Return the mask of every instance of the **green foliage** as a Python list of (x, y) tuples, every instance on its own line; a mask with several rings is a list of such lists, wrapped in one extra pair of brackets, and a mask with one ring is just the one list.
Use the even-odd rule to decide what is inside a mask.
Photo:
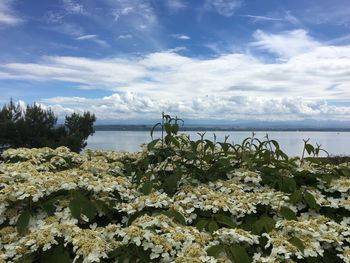
[(231, 254), (234, 261), (235, 262), (247, 263), (251, 263), (252, 261), (252, 260), (248, 255), (245, 248), (237, 244), (233, 244), (230, 248), (230, 254)]
[(307, 192), (305, 192), (304, 197), (305, 202), (307, 203), (310, 208), (317, 210), (319, 209), (319, 206), (318, 206), (314, 197), (311, 193)]
[(29, 223), (30, 217), (30, 212), (26, 210), (27, 211), (22, 212), (17, 221), (16, 226), (17, 230), (19, 234), (23, 234), (25, 231)]
[(213, 257), (218, 258), (220, 253), (225, 252), (228, 257), (228, 258), (232, 260), (232, 262), (249, 263), (253, 262), (251, 257), (248, 254), (246, 250), (243, 246), (237, 244), (233, 244), (229, 246), (227, 245), (222, 244), (218, 244), (211, 247), (207, 249), (207, 253), (208, 255)]
[(216, 258), (220, 253), (221, 252), (224, 250), (224, 246), (220, 244), (219, 245), (215, 245), (207, 249), (207, 254), (210, 256), (212, 256)]
[(296, 247), (301, 251), (303, 252), (305, 248), (303, 243), (300, 239), (296, 237), (293, 237), (289, 239), (289, 242)]
[(147, 181), (143, 184), (142, 189), (143, 194), (147, 195), (151, 193), (153, 186), (153, 182), (151, 181)]
[(69, 204), (69, 207), (73, 217), (80, 219), (81, 215), (82, 214), (83, 214), (88, 217), (89, 220), (91, 220), (96, 216), (97, 212), (97, 210), (93, 202), (88, 199), (85, 195), (78, 191), (74, 191), (73, 196)]
[(219, 215), (214, 215), (214, 220), (215, 218), (216, 222), (224, 226), (229, 228), (233, 228), (237, 226), (236, 225), (231, 218), (231, 217), (224, 215), (223, 215), (217, 214)]
[(282, 216), (288, 220), (296, 220), (297, 217), (296, 216), (295, 212), (287, 207), (281, 207), (280, 212)]
[(179, 223), (183, 225), (186, 225), (186, 220), (184, 216), (179, 212), (175, 210), (171, 209), (172, 210), (169, 210), (162, 213), (166, 215), (171, 218), (172, 218)]
[(86, 146), (86, 140), (89, 135), (93, 134), (93, 124), (96, 120), (95, 115), (86, 112), (82, 115), (75, 113), (66, 117), (64, 126), (57, 126), (57, 118), (51, 109), (44, 109), (39, 104), (27, 105), (25, 109), (20, 106), (20, 104), (15, 105), (11, 99), (9, 104), (3, 106), (0, 112), (0, 148), (17, 148), (21, 147), (34, 148), (47, 147), (56, 148), (60, 146), (66, 146), (72, 150), (72, 151), (79, 152)]
[(117, 249), (109, 253), (108, 258), (110, 259), (114, 259), (113, 263), (114, 262), (120, 263), (131, 262), (144, 263), (148, 263), (152, 262), (150, 259), (150, 253), (152, 253), (148, 250), (143, 250), (142, 247), (139, 247), (135, 245), (131, 245), (127, 246), (124, 246)]
[(60, 263), (70, 263), (74, 261), (70, 258), (70, 256), (68, 252), (67, 252), (63, 246), (56, 246), (55, 248), (51, 249), (48, 251), (44, 252), (41, 258), (41, 262)]

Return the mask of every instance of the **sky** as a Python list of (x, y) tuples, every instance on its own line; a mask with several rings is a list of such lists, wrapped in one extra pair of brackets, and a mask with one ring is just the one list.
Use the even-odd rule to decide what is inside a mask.
[(271, 0), (52, 0), (0, 0), (0, 105), (7, 103), (11, 98), (21, 104), (37, 102), (44, 107), (50, 107), (61, 117), (74, 112), (92, 111), (100, 121), (143, 120), (160, 117), (162, 111), (185, 118), (212, 120), (256, 120), (280, 121), (319, 120), (350, 121), (350, 0), (295, 0), (291, 1)]

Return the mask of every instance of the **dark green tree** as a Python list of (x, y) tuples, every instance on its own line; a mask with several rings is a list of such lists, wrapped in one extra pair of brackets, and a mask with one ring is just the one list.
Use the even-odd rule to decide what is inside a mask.
[(57, 125), (58, 119), (50, 108), (46, 109), (37, 104), (29, 105), (24, 110), (18, 103), (17, 105), (11, 100), (9, 104), (3, 106), (0, 112), (0, 148), (11, 148), (26, 147), (31, 148), (48, 147), (55, 148), (61, 146), (68, 146), (72, 151), (79, 152), (85, 147), (87, 138), (94, 132), (93, 125), (96, 120), (95, 115), (87, 112), (81, 115), (76, 113), (66, 116), (64, 125)]
[(19, 130), (18, 131), (19, 127), (23, 127), (23, 113), (21, 108), (19, 104), (15, 105), (11, 99), (9, 104), (3, 106), (2, 110), (0, 112), (0, 147), (6, 147), (10, 146), (15, 147), (19, 147), (22, 143), (22, 137)]
[(88, 113), (90, 112), (85, 112), (82, 116), (74, 112), (71, 116), (66, 116), (65, 122), (65, 126), (67, 134), (66, 138), (66, 145), (69, 145), (70, 149), (77, 152), (81, 151), (85, 147), (87, 143), (86, 141), (89, 135), (94, 133), (92, 124), (96, 121), (95, 115)]

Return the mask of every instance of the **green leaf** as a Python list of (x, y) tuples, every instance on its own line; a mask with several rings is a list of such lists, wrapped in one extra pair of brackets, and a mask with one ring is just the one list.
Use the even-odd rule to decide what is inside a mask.
[(311, 193), (307, 192), (305, 192), (304, 197), (304, 199), (310, 208), (317, 210), (318, 210), (318, 206), (316, 201), (314, 197)]
[(274, 145), (275, 149), (279, 149), (280, 147), (277, 141), (275, 140), (270, 140), (270, 142)]
[(296, 237), (292, 237), (292, 238), (288, 240), (291, 244), (298, 248), (299, 250), (303, 252), (305, 248), (305, 247), (303, 243), (300, 239)]
[(150, 252), (149, 250), (145, 250), (141, 247), (137, 247), (135, 252), (136, 256), (135, 258), (131, 258), (128, 262), (135, 262), (146, 263), (150, 263), (153, 261), (150, 258)]
[(17, 261), (15, 262), (18, 263), (32, 263), (33, 261), (33, 256), (31, 255), (25, 255)]
[(164, 126), (165, 130), (167, 134), (171, 134), (172, 132), (172, 125), (169, 123), (165, 123)]
[(196, 227), (197, 229), (201, 231), (202, 230), (208, 225), (209, 221), (206, 219), (201, 219), (197, 222)]
[(345, 167), (341, 168), (340, 170), (343, 176), (350, 177), (350, 169)]
[(281, 206), (280, 213), (285, 219), (290, 220), (295, 220), (297, 219), (296, 215), (294, 211), (287, 207), (283, 206), (282, 208)]
[(76, 199), (72, 199), (69, 204), (69, 206), (71, 213), (74, 218), (78, 219), (80, 218), (81, 210), (80, 202)]
[(264, 213), (254, 224), (254, 229), (256, 234), (260, 234), (264, 231), (268, 233), (272, 231), (274, 229), (275, 225), (275, 220), (274, 220), (265, 214)]
[(170, 121), (171, 120), (171, 116), (167, 114), (163, 114), (163, 118), (167, 121)]
[(180, 143), (175, 137), (171, 136), (170, 139), (171, 143), (173, 143), (176, 147), (180, 147)]
[(315, 150), (313, 146), (310, 144), (306, 144), (305, 147), (306, 150), (309, 155), (312, 153), (314, 153), (314, 149)]
[(107, 204), (100, 200), (96, 200), (95, 202), (95, 206), (97, 210), (107, 216), (109, 220), (113, 220), (113, 213), (111, 208), (115, 206), (111, 204)]
[(164, 142), (168, 145), (170, 145), (172, 141), (173, 136), (169, 134), (167, 134), (164, 138)]
[(302, 199), (303, 195), (301, 190), (295, 190), (290, 197), (290, 201), (294, 204), (295, 204), (302, 201)]
[(277, 156), (281, 156), (283, 159), (288, 160), (288, 155), (283, 152), (282, 150), (278, 149), (277, 148), (275, 152)]
[(256, 234), (260, 235), (263, 231), (264, 229), (264, 225), (265, 225), (263, 221), (259, 220), (258, 220), (254, 223), (253, 227), (253, 231), (254, 229), (253, 233)]
[(215, 222), (217, 221), (210, 221), (208, 225), (208, 229), (210, 233), (212, 233), (217, 230), (219, 229), (219, 227), (217, 223)]
[(173, 124), (172, 126), (172, 130), (173, 134), (177, 134), (179, 129), (179, 125), (177, 124)]
[(81, 214), (81, 213), (87, 216), (89, 220), (92, 220), (97, 214), (97, 210), (94, 204), (85, 196), (81, 193), (81, 192), (77, 191), (73, 193), (73, 198), (70, 202), (69, 206), (71, 213), (73, 217), (79, 219)]
[(181, 224), (186, 225), (186, 221), (184, 216), (179, 212), (175, 210), (171, 209), (171, 210), (160, 212), (163, 214), (164, 214), (169, 217), (176, 220), (177, 222)]
[(214, 217), (217, 222), (221, 224), (229, 227), (234, 228), (236, 225), (229, 216), (221, 215), (215, 215)]
[(163, 185), (164, 189), (167, 193), (174, 193), (177, 189), (177, 185), (180, 178), (175, 174), (172, 174), (166, 177)]
[(294, 179), (289, 177), (284, 176), (280, 176), (282, 177), (279, 177), (278, 185), (280, 190), (284, 192), (291, 193), (293, 193), (296, 189), (296, 183)]
[(56, 210), (56, 206), (55, 208), (54, 203), (56, 200), (54, 199), (46, 201), (42, 205), (42, 207), (48, 215), (52, 216)]
[(318, 257), (307, 257), (306, 260), (307, 263), (318, 263), (323, 262), (322, 259), (321, 259)]
[(224, 248), (223, 245), (219, 244), (220, 245), (215, 245), (207, 249), (207, 251), (206, 251), (208, 256), (211, 256), (217, 258), (220, 253)]
[(344, 261), (339, 258), (336, 254), (337, 253), (333, 253), (336, 251), (325, 251), (323, 255), (323, 263), (343, 263)]
[(108, 253), (108, 258), (111, 259), (116, 258), (123, 254), (123, 247), (119, 247), (115, 249)]
[(265, 225), (264, 227), (267, 232), (271, 232), (275, 227), (275, 222), (276, 224), (275, 220), (266, 215), (263, 215), (261, 219), (259, 220), (263, 220), (263, 221)]
[(151, 181), (147, 181), (143, 184), (142, 189), (142, 191), (144, 195), (149, 195), (152, 191), (153, 186), (153, 182)]
[(87, 216), (90, 221), (95, 218), (95, 217), (97, 214), (97, 210), (94, 204), (89, 200), (86, 200), (88, 201), (81, 204), (82, 212), (83, 214)]
[(215, 146), (211, 141), (206, 139), (205, 142), (204, 151), (205, 153), (207, 149), (210, 148), (212, 150), (214, 150)]
[(186, 225), (186, 220), (184, 216), (179, 212), (175, 210), (171, 210), (171, 212), (173, 216), (176, 220), (177, 221), (182, 224), (185, 225)]
[(233, 256), (234, 260), (234, 262), (245, 263), (251, 263), (252, 261), (252, 260), (247, 253), (244, 247), (241, 246), (237, 244), (233, 244), (230, 248), (230, 250)]
[(28, 211), (24, 211), (19, 217), (17, 220), (16, 225), (17, 230), (19, 234), (23, 234), (25, 231), (29, 223), (30, 219), (30, 212)]
[(72, 261), (72, 259), (70, 257), (68, 252), (64, 250), (63, 246), (58, 246), (48, 251), (44, 254), (42, 259), (41, 262), (60, 263), (71, 263)]
[(161, 140), (159, 139), (154, 139), (156, 140), (152, 140), (149, 144), (148, 142), (147, 147), (148, 151), (152, 150), (156, 144)]

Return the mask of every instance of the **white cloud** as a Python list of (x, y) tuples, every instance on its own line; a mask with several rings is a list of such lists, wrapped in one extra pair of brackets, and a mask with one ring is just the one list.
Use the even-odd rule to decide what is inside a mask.
[(129, 34), (124, 34), (126, 35), (120, 35), (119, 34), (118, 39), (129, 39), (133, 38), (133, 35)]
[(80, 4), (73, 0), (62, 0), (63, 8), (66, 12), (68, 14), (86, 14), (86, 10), (84, 8), (82, 4)]
[(125, 0), (115, 0), (111, 6), (113, 9), (113, 15), (116, 21), (127, 18), (133, 18), (127, 21), (135, 28), (141, 28), (141, 24), (145, 28), (155, 25), (157, 22), (157, 18), (153, 9), (149, 2), (144, 0), (137, 0), (133, 1)]
[(104, 8), (100, 10), (104, 14), (93, 17), (100, 25), (105, 25), (107, 19), (114, 19), (114, 23), (108, 27), (116, 37), (121, 34), (129, 34), (133, 36), (134, 40), (133, 44), (140, 47), (142, 45), (142, 50), (164, 50), (166, 47), (164, 40), (163, 24), (158, 19), (157, 13), (154, 7), (153, 1), (145, 0), (100, 0), (104, 3)]
[(274, 53), (284, 58), (289, 58), (295, 56), (299, 54), (306, 53), (318, 47), (320, 47), (320, 43), (313, 39), (308, 34), (305, 30), (300, 29), (298, 30), (288, 31), (276, 34), (271, 34), (258, 30), (254, 33), (254, 37), (257, 41), (251, 44), (261, 49), (264, 49), (272, 53)]
[(279, 14), (261, 15), (250, 15), (252, 14), (239, 15), (242, 17), (246, 17), (252, 19), (253, 22), (287, 22), (294, 25), (299, 27), (302, 25), (298, 18), (292, 15), (290, 11), (286, 11), (283, 15), (283, 12), (282, 14), (278, 13)]
[(73, 23), (59, 22), (59, 23), (45, 27), (43, 27), (44, 29), (49, 30), (55, 31), (62, 34), (66, 34), (74, 37), (78, 37), (84, 34), (84, 29), (79, 25)]
[(302, 11), (300, 13), (302, 21), (313, 24), (322, 24), (342, 26), (350, 28), (350, 6), (347, 1), (334, 1), (330, 4), (326, 1), (316, 1), (312, 7)]
[(239, 16), (250, 18), (254, 20), (255, 21), (282, 21), (285, 19), (273, 17), (267, 16), (256, 15), (252, 15), (246, 14), (248, 15), (241, 15)]
[[(123, 110), (129, 114), (138, 114), (141, 110), (158, 114), (163, 109), (176, 111), (193, 116), (203, 113), (203, 117), (215, 117), (227, 115), (246, 117), (256, 115), (255, 108), (262, 118), (289, 118), (324, 117), (350, 119), (349, 107), (339, 107), (327, 105), (324, 101), (350, 101), (350, 46), (334, 46), (319, 42), (307, 35), (305, 31), (299, 30), (276, 34), (269, 34), (259, 30), (255, 35), (256, 40), (251, 47), (274, 52), (280, 60), (266, 62), (248, 53), (229, 53), (210, 58), (197, 58), (184, 56), (171, 51), (152, 53), (142, 56), (108, 59), (96, 59), (77, 57), (46, 57), (36, 63), (18, 63), (0, 64), (0, 79), (25, 79), (45, 81), (64, 81), (85, 89), (103, 89), (118, 93), (111, 98), (107, 97), (90, 101), (84, 97), (82, 102), (75, 98), (69, 98), (69, 108), (82, 107), (84, 103), (101, 114), (110, 114), (108, 103), (112, 101), (123, 106), (115, 106), (119, 111)], [(68, 99), (64, 98), (58, 101), (57, 98), (46, 101), (52, 104), (65, 105)], [(126, 100), (130, 101), (134, 106), (127, 104)]]
[(44, 20), (51, 25), (43, 28), (72, 36), (77, 37), (84, 35), (84, 30), (82, 26), (71, 22), (66, 22), (65, 18), (70, 15), (87, 15), (87, 12), (82, 5), (73, 0), (61, 0), (61, 5), (60, 10), (56, 11), (50, 11), (46, 12), (44, 16)]
[(188, 36), (183, 34), (172, 34), (171, 36), (174, 38), (182, 40), (187, 40), (192, 39)]
[(210, 9), (215, 11), (221, 15), (228, 17), (232, 16), (236, 10), (237, 9), (242, 6), (243, 2), (240, 0), (206, 0), (206, 7)]
[(184, 2), (183, 0), (166, 0), (164, 1), (166, 6), (171, 10), (178, 11), (187, 7), (187, 6)]
[(92, 41), (98, 44), (103, 47), (109, 47), (109, 45), (106, 41), (99, 39), (100, 38), (96, 35), (92, 35), (94, 34), (90, 35), (83, 35), (76, 38), (76, 40), (85, 40)]
[[(91, 111), (95, 113), (99, 119), (122, 119), (139, 117), (141, 113), (143, 118), (157, 118), (160, 112), (164, 111), (181, 116), (185, 118), (204, 118), (234, 120), (234, 119), (257, 120), (301, 120), (308, 118), (324, 120), (331, 119), (350, 120), (350, 107), (337, 107), (329, 105), (325, 102), (320, 100), (309, 100), (298, 97), (292, 98), (288, 97), (278, 98), (235, 96), (228, 97), (218, 96), (201, 96), (195, 97), (190, 100), (155, 99), (127, 92), (95, 99), (90, 99), (79, 97), (57, 97), (44, 100), (45, 104), (57, 109), (64, 113), (71, 112), (72, 110), (83, 111)], [(67, 108), (67, 112), (61, 110)]]
[(88, 13), (83, 6), (83, 5), (78, 3), (73, 0), (61, 0), (61, 5), (60, 10), (56, 11), (49, 11), (45, 13), (44, 18), (48, 23), (60, 23), (64, 24), (64, 18), (69, 15), (87, 15)]
[(23, 22), (24, 20), (16, 14), (12, 7), (13, 0), (1, 0), (0, 3), (0, 25), (3, 24), (3, 25), (14, 26), (19, 24)]
[(97, 35), (85, 35), (78, 37), (75, 39), (80, 40), (85, 40), (96, 39), (97, 37)]
[(179, 53), (183, 51), (187, 51), (189, 50), (185, 47), (183, 46), (179, 46), (177, 47), (171, 48), (166, 51), (166, 52), (175, 53)]
[(288, 11), (288, 13), (287, 11), (284, 17), (285, 20), (296, 26), (301, 26), (302, 24), (299, 19), (291, 14), (292, 13)]

